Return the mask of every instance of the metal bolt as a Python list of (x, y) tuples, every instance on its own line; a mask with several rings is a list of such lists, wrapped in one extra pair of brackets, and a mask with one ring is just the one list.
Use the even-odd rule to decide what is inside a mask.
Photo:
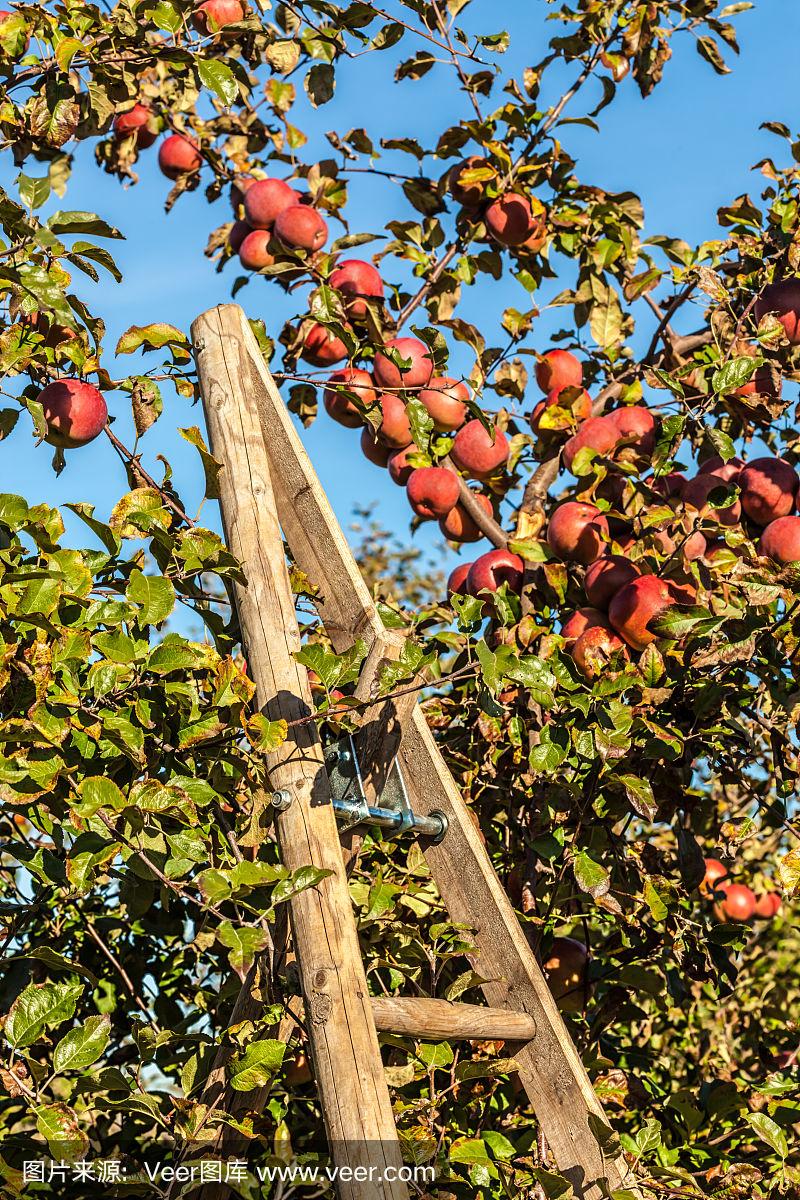
[(271, 800), (272, 807), (280, 812), (286, 811), (290, 807), (293, 798), (290, 792), (285, 789), (275, 791), (272, 795)]

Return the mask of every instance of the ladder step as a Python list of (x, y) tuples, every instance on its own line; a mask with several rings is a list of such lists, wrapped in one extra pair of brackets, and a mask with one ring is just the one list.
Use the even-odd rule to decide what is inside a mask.
[(530, 1041), (536, 1035), (536, 1024), (533, 1017), (523, 1012), (447, 1001), (433, 998), (371, 997), (373, 1017), (378, 1031), (434, 1040), (502, 1040), (524, 1042)]

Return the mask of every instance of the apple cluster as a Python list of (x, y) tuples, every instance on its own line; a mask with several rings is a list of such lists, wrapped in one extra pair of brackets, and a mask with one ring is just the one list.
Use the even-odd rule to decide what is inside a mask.
[[(642, 651), (657, 638), (651, 624), (675, 605), (691, 605), (697, 600), (697, 584), (688, 567), (699, 558), (710, 564), (725, 545), (724, 532), (738, 526), (757, 542), (759, 554), (783, 566), (800, 561), (800, 516), (796, 515), (800, 478), (792, 465), (780, 457), (764, 456), (751, 460), (711, 458), (701, 463), (693, 479), (678, 471), (642, 481), (655, 502), (672, 509), (678, 536), (662, 529), (653, 536), (662, 563), (658, 573), (633, 553), (637, 541), (625, 503), (627, 472), (641, 473), (651, 462), (656, 440), (656, 422), (649, 408), (636, 404), (593, 417), (591, 400), (583, 387), (581, 363), (567, 351), (553, 349), (539, 359), (537, 381), (546, 395), (529, 416), (533, 431), (554, 438), (569, 434), (561, 449), (561, 463), (583, 479), (596, 459), (609, 469), (594, 494), (607, 502), (606, 510), (585, 499), (566, 500), (552, 511), (545, 538), (552, 557), (583, 569), (582, 582), (587, 604), (564, 619), (560, 634), (579, 669), (591, 680), (613, 660), (625, 661), (630, 651)], [(523, 563), (517, 555), (497, 549), (470, 565), (459, 565), (449, 579), (450, 592), (475, 595), (484, 590), (493, 592), (504, 582), (513, 592), (522, 589)], [(774, 297), (759, 302), (774, 305)]]
[[(502, 469), (509, 456), (509, 441), (500, 428), (487, 429), (482, 421), (470, 417), (470, 390), (464, 382), (451, 377), (433, 375), (434, 365), (428, 349), (418, 338), (403, 337), (390, 340), (374, 360), (372, 373), (349, 365), (330, 374), (322, 399), (329, 417), (346, 427), (361, 428), (361, 448), (366, 458), (377, 466), (387, 468), (394, 483), (405, 487), (411, 510), (421, 519), (438, 519), (443, 534), (454, 543), (473, 542), (481, 538), (481, 530), (460, 502), (460, 485), (456, 469), (475, 481), (486, 481)], [(444, 454), (431, 465), (420, 465), (424, 459), (414, 441), (408, 402), (412, 396), (425, 412), (435, 432), (445, 436), (441, 445), (449, 449), (449, 463)], [(352, 318), (354, 305), (362, 302), (358, 292), (350, 291), (350, 284), (369, 264), (352, 261), (343, 263), (331, 276), (331, 283), (339, 289)], [(494, 515), (490, 496), (476, 489), (472, 494), (488, 516)]]
[(543, 247), (547, 239), (545, 206), (536, 198), (511, 188), (505, 188), (497, 170), (488, 159), (480, 156), (470, 156), (450, 169), (446, 182), (451, 196), (462, 208), (465, 218), (471, 222), (482, 221), (491, 240), (501, 247), (534, 254)]
[(777, 916), (781, 908), (781, 895), (774, 891), (762, 892), (758, 897), (748, 885), (735, 882), (730, 879), (728, 870), (720, 860), (708, 857), (705, 861), (705, 876), (700, 886), (703, 895), (714, 900), (714, 914), (720, 922), (729, 921), (743, 923), (748, 923), (756, 918), (768, 920)]

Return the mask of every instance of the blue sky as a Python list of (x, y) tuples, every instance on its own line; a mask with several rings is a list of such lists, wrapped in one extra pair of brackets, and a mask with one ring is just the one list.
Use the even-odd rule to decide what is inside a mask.
[[(800, 41), (800, 7), (792, 0), (761, 0), (754, 11), (736, 18), (743, 50), (738, 59), (728, 53), (733, 73), (720, 79), (700, 58), (687, 35), (676, 39), (664, 83), (644, 102), (630, 78), (623, 82), (616, 101), (600, 115), (601, 135), (578, 126), (564, 127), (561, 137), (578, 162), (578, 176), (611, 190), (636, 190), (644, 200), (647, 234), (667, 233), (693, 242), (717, 236), (716, 208), (747, 190), (758, 195), (763, 180), (749, 169), (761, 156), (783, 154), (783, 144), (757, 126), (770, 118), (797, 128), (796, 52)], [(163, 319), (186, 330), (199, 311), (230, 299), (230, 288), (237, 272), (232, 264), (219, 276), (202, 253), (209, 231), (230, 217), (227, 198), (208, 208), (202, 189), (181, 199), (169, 217), (162, 210), (169, 185), (156, 168), (156, 147), (140, 157), (140, 184), (127, 188), (95, 167), (91, 145), (80, 148), (65, 199), (44, 208), (90, 209), (122, 229), (128, 240), (110, 245), (125, 276), (122, 285), (75, 280), (76, 289), (107, 322), (109, 356), (119, 334), (129, 326)], [(415, 136), (421, 144), (433, 143), (441, 129), (469, 113), (448, 66), (437, 66), (422, 82), (391, 83), (397, 51), (361, 57), (341, 66), (334, 100), (314, 114), (299, 106), (296, 123), (318, 131), (305, 152), (311, 158), (324, 151), (324, 130), (366, 126), (376, 136)], [(123, 470), (104, 439), (68, 455), (67, 469), (57, 479), (50, 468), (50, 449), (35, 446), (25, 417), (3, 447), (3, 491), (20, 491), (31, 501), (90, 501), (104, 517), (126, 486)], [(347, 527), (354, 505), (374, 501), (383, 524), (404, 534), (409, 514), (403, 491), (359, 455), (357, 433), (337, 426), (323, 415), (302, 436), (341, 521)], [(176, 433), (177, 427), (203, 423), (201, 410), (166, 392), (164, 415), (144, 440), (146, 464), (160, 477), (156, 454), (166, 455), (190, 513), (198, 510), (201, 476), (194, 452)], [(486, 33), (508, 26), (501, 13), (511, 11), (512, 47), (500, 65), (517, 73), (544, 53), (545, 39), (560, 30), (542, 20), (549, 8), (540, 0), (501, 5), (475, 0), (472, 21)], [(414, 215), (395, 184), (356, 175), (347, 212), (351, 229), (379, 231), (387, 219)], [(513, 280), (473, 289), (463, 313), (482, 327), (490, 344), (497, 338), (497, 320), (506, 304), (527, 308), (527, 293)], [(249, 316), (263, 319), (273, 336), (296, 309), (272, 282), (258, 278), (237, 296)], [(126, 397), (120, 393), (107, 397), (120, 438), (132, 441)], [(545, 350), (559, 321), (557, 312), (540, 317), (535, 348)], [(434, 524), (415, 535), (422, 545), (437, 545), (439, 532)], [(133, 358), (114, 363), (112, 355), (106, 365), (118, 377), (135, 368)], [(217, 527), (216, 505), (206, 505), (201, 520)], [(413, 172), (413, 159), (395, 155), (391, 165)], [(384, 273), (399, 280), (404, 273), (387, 265)], [(406, 58), (416, 49), (407, 42), (398, 47)], [(534, 383), (526, 410), (536, 401)], [(459, 559), (448, 551), (448, 569)], [(354, 252), (368, 256), (373, 246)]]

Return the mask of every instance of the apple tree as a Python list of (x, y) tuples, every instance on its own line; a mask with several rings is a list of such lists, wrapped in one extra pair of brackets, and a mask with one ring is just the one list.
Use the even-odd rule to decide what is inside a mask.
[[(85, 545), (67, 544), (63, 514), (31, 496), (0, 495), (0, 814), (3, 948), (0, 1187), (22, 1195), (27, 1159), (121, 1159), (140, 1194), (164, 1194), (141, 1167), (156, 1148), (184, 1161), (234, 1130), (251, 1165), (320, 1154), (318, 1112), (302, 1027), (287, 1018), (287, 899), (316, 880), (313, 864), (292, 875), (281, 865), (265, 806), (265, 756), (287, 732), (256, 710), (230, 594), (243, 569), (182, 498), (180, 472), (157, 459), (152, 427), (197, 387), (190, 344), (165, 311), (145, 311), (114, 347), (104, 344), (103, 295), (118, 279), (116, 229), (100, 214), (66, 206), (77, 156), (133, 187), (142, 172), (161, 169), (171, 221), (197, 188), (208, 199), (208, 266), (252, 314), (281, 311), (282, 319), (253, 328), (296, 417), (352, 429), (350, 472), (384, 471), (407, 494), (410, 525), (438, 521), (440, 538), (460, 554), (448, 583), (377, 527), (363, 526), (360, 560), (410, 648), (384, 688), (420, 687), (423, 705), (644, 1190), (651, 1197), (797, 1195), (798, 938), (793, 920), (800, 883), (796, 659), (800, 635), (800, 485), (795, 382), (800, 379), (800, 139), (771, 112), (757, 113), (777, 140), (756, 187), (719, 209), (717, 237), (698, 245), (651, 228), (637, 193), (637, 163), (622, 193), (583, 176), (570, 142), (574, 123), (597, 130), (623, 88), (648, 96), (695, 51), (717, 75), (729, 72), (753, 4), (695, 0), (582, 0), (486, 10), (470, 0), (351, 0), (122, 0), (115, 4), (46, 1), (0, 13), (0, 122), (11, 182), (0, 191), (2, 440), (34, 436), (43, 464), (122, 462), (128, 484), (110, 512), (97, 513), (76, 494), (69, 508), (85, 529)], [(390, 1039), (385, 1062), (408, 1155), (437, 1164), (436, 1196), (568, 1196), (501, 1043), (432, 1046)], [(469, 931), (450, 924), (416, 847), (368, 838), (351, 886), (374, 990), (472, 999), (480, 982), (468, 967)], [(320, 722), (331, 736), (358, 727), (358, 653), (334, 655), (296, 578)], [(386, 135), (384, 114), (415, 87), (460, 109), (430, 140)], [(364, 127), (327, 132), (338, 80), (354, 86), (369, 71)], [(263, 1002), (258, 1022), (230, 1023), (236, 994), (255, 963)], [(221, 1051), (230, 1084), (245, 1100), (234, 1112), (208, 1104), (207, 1078)], [(207, 503), (217, 499), (217, 464), (196, 425), (180, 432), (200, 456)], [(129, 401), (136, 441), (126, 445), (107, 413)], [(355, 196), (366, 198), (378, 229), (360, 229), (348, 215)], [(78, 277), (93, 282), (91, 305), (75, 292)]]

